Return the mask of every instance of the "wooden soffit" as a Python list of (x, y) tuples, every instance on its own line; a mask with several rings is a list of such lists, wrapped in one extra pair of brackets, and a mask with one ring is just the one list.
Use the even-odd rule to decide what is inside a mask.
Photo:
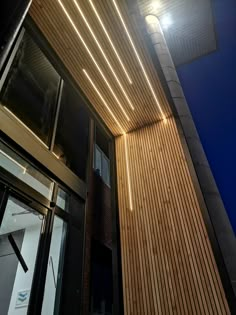
[(169, 116), (171, 112), (157, 73), (139, 26), (135, 17), (129, 14), (125, 1), (117, 0), (34, 0), (29, 13), (59, 57), (102, 119), (114, 135), (118, 135), (162, 119)]
[(204, 55), (211, 53), (217, 49), (216, 34), (212, 9), (212, 0), (163, 0), (165, 1), (157, 0), (137, 0), (141, 15), (145, 16), (151, 14), (157, 16), (161, 24), (170, 53), (176, 66), (190, 62)]

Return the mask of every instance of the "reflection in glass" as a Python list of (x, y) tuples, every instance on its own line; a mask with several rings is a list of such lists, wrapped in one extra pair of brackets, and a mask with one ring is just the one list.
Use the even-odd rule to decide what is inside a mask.
[(61, 291), (62, 277), (63, 266), (65, 245), (66, 229), (66, 223), (59, 218), (55, 216), (54, 221), (50, 248), (48, 266), (46, 280), (44, 295), (42, 310), (41, 315), (49, 315), (58, 314), (60, 298)]
[(94, 168), (97, 175), (101, 176), (101, 177), (106, 185), (109, 186), (110, 186), (110, 162), (106, 155), (104, 153), (99, 147), (96, 143), (94, 153)]
[(53, 67), (29, 35), (28, 35), (26, 31), (23, 37), (2, 89), (0, 97), (1, 103), (23, 122), (27, 126), (45, 143), (49, 145), (49, 137), (52, 126), (55, 109), (57, 93), (59, 82), (59, 76)]
[(88, 144), (89, 122), (89, 117), (83, 102), (75, 90), (68, 85), (64, 84), (63, 88), (57, 129), (55, 141), (55, 145), (53, 150), (56, 156), (64, 163), (74, 172), (82, 179), (85, 180), (86, 174), (86, 167), (88, 152)]
[(69, 201), (69, 196), (66, 192), (59, 188), (58, 191), (57, 199), (56, 201), (56, 205), (63, 210), (68, 211)]
[[(16, 314), (26, 315), (28, 307), (36, 258), (38, 245), (41, 231), (41, 227), (43, 223), (44, 217), (33, 209), (14, 198), (10, 197), (7, 203), (5, 213), (0, 228), (0, 267), (1, 271), (0, 284), (0, 301), (1, 315)], [(13, 238), (16, 245), (20, 252), (21, 256), (25, 263), (29, 271), (25, 272), (13, 247), (9, 240), (9, 234)]]
[(18, 178), (45, 197), (50, 200), (52, 196), (53, 182), (38, 171), (32, 166), (27, 162), (19, 156), (8, 147), (1, 142), (0, 143), (0, 166)]
[(95, 167), (94, 165), (97, 174), (101, 176), (102, 176), (102, 152), (96, 144), (95, 146)]
[(102, 165), (102, 176), (105, 183), (105, 184), (109, 186), (110, 184), (110, 164), (109, 159), (104, 155), (106, 154), (103, 154)]

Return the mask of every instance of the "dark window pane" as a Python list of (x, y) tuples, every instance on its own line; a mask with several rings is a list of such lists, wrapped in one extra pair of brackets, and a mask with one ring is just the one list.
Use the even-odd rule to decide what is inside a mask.
[(108, 158), (109, 156), (109, 140), (104, 134), (97, 126), (96, 129), (96, 143), (98, 146), (104, 153)]
[(94, 167), (97, 174), (101, 176), (102, 174), (102, 152), (97, 145), (95, 145), (95, 149), (94, 154), (95, 154), (94, 163), (95, 163)]
[(61, 102), (59, 117), (55, 141), (54, 152), (58, 158), (70, 168), (74, 172), (82, 179), (85, 180), (86, 174), (86, 166), (88, 151), (89, 117), (87, 111), (80, 98), (78, 94), (68, 84), (64, 84)]
[(22, 40), (8, 74), (1, 93), (1, 103), (9, 109), (13, 113), (39, 137), (44, 143), (49, 144), (50, 130), (51, 130), (56, 103), (56, 99), (59, 82), (59, 76), (55, 70), (38, 47), (27, 33), (25, 33)]

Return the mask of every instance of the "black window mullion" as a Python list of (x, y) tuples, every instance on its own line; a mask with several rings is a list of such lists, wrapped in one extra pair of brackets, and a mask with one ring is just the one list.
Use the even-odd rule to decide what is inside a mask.
[(11, 53), (8, 61), (4, 70), (0, 80), (0, 92), (2, 88), (6, 79), (11, 66), (14, 60), (16, 54), (20, 45), (25, 32), (25, 30), (23, 27), (21, 31), (20, 31), (14, 47)]
[(41, 233), (37, 255), (35, 268), (34, 272), (30, 298), (28, 310), (28, 315), (41, 315), (42, 304), (43, 304), (44, 291), (46, 280), (48, 261), (50, 249), (51, 240), (53, 225), (54, 215), (53, 211), (49, 210), (45, 218), (45, 222), (43, 227)]
[(7, 190), (6, 186), (0, 185), (0, 227), (2, 223), (2, 221), (4, 214), (8, 199), (9, 193), (8, 188)]
[(57, 99), (56, 102), (56, 109), (54, 119), (53, 127), (51, 135), (51, 140), (49, 148), (50, 151), (53, 151), (53, 149), (55, 141), (56, 133), (58, 122), (59, 115), (61, 102), (63, 87), (64, 82), (63, 81), (61, 78), (59, 84)]

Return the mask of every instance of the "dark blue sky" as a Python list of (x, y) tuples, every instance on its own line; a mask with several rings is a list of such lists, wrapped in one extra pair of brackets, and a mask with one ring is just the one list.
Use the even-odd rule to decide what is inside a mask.
[(183, 65), (177, 69), (180, 80), (197, 128), (210, 165), (218, 187), (233, 227), (236, 234), (236, 0), (212, 0), (213, 11), (214, 15), (217, 40), (217, 51), (196, 60), (189, 64)]

